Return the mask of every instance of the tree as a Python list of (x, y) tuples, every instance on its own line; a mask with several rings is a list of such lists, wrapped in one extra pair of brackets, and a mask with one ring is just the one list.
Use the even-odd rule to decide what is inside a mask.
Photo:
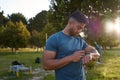
[(45, 26), (47, 22), (47, 11), (43, 11), (39, 13), (34, 17), (29, 20), (28, 28), (30, 32), (33, 30), (42, 31)]
[(4, 42), (3, 43), (4, 46), (9, 47), (13, 49), (14, 47), (16, 53), (16, 51), (19, 47), (20, 48), (25, 47), (27, 44), (28, 40), (30, 36), (30, 34), (25, 25), (20, 21), (21, 22), (16, 22), (15, 24), (11, 21), (10, 20), (7, 24), (5, 29), (2, 33), (1, 38)]
[(51, 4), (50, 9), (52, 20), (51, 19), (49, 20), (54, 22), (53, 23), (55, 22), (59, 24), (59, 25), (64, 24), (61, 26), (64, 26), (60, 29), (64, 28), (65, 25), (69, 16), (69, 14), (70, 14), (74, 11), (78, 9), (83, 13), (87, 15), (89, 18), (93, 15), (95, 14), (102, 15), (108, 15), (108, 12), (113, 18), (113, 16), (117, 16), (115, 15), (120, 13), (118, 12), (120, 7), (120, 1), (118, 0), (114, 0), (114, 2), (111, 0), (101, 0), (103, 1), (99, 0), (51, 0)]
[(53, 24), (47, 23), (44, 28), (42, 32), (40, 32), (41, 44), (43, 46), (44, 46), (46, 41), (49, 36), (56, 32), (56, 29), (51, 25)]
[(0, 13), (0, 27), (5, 26), (8, 21), (8, 18), (7, 18), (3, 15), (4, 13), (2, 10)]
[(4, 40), (2, 38), (3, 33), (2, 35), (3, 31), (4, 33), (5, 28), (3, 25), (1, 28), (0, 26), (0, 47), (3, 47)]
[(39, 47), (44, 47), (46, 41), (49, 36), (56, 32), (56, 29), (53, 27), (52, 26), (50, 23), (47, 23), (41, 32), (39, 32), (35, 30), (32, 31), (30, 41), (29, 39), (29, 44), (37, 47), (37, 52)]
[(38, 31), (34, 30), (33, 30), (31, 34), (31, 36), (29, 40), (29, 44), (33, 46), (37, 47), (37, 51), (38, 53), (38, 48), (41, 47), (42, 47), (41, 44), (40, 33)]
[(52, 25), (51, 23), (47, 23), (44, 28), (43, 31), (45, 33), (47, 33), (48, 37), (54, 33), (56, 32), (56, 30)]
[(99, 14), (105, 15), (103, 14), (107, 14), (109, 13), (115, 15), (117, 12), (118, 14), (118, 11), (120, 7), (119, 2), (120, 2), (119, 0), (115, 0), (114, 2), (111, 0), (105, 0), (101, 1), (97, 0), (59, 0), (61, 1), (57, 0), (51, 0), (51, 6), (50, 10), (52, 11), (55, 16), (53, 17), (61, 18), (60, 21), (63, 17), (64, 19), (69, 15), (67, 14), (72, 14), (70, 13), (78, 9), (82, 12), (88, 15), (89, 18), (93, 13), (96, 14), (94, 13), (101, 15)]
[(27, 25), (27, 21), (23, 14), (19, 13), (14, 13), (10, 15), (8, 15), (9, 20), (10, 20), (14, 23), (22, 21), (23, 24)]

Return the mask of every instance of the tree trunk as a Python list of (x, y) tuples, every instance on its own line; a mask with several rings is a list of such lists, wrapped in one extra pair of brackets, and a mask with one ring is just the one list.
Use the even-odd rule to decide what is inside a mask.
[(112, 49), (112, 46), (110, 46), (110, 49)]
[(105, 53), (106, 47), (107, 46), (103, 46), (103, 53)]
[(17, 51), (15, 47), (15, 54), (17, 54)]
[(14, 52), (14, 48), (12, 48), (12, 52)]
[(39, 47), (37, 47), (37, 52), (39, 52)]
[(15, 54), (18, 54), (18, 51), (17, 53), (18, 49), (19, 48), (14, 48), (15, 50)]

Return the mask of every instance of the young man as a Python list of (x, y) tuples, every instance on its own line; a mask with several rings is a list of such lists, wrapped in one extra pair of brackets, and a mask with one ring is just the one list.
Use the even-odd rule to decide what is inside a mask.
[[(81, 65), (84, 65), (91, 61), (91, 60), (95, 60), (98, 59), (99, 55), (99, 54), (96, 49), (89, 45), (82, 39), (79, 37), (77, 37), (82, 30), (83, 30), (87, 23), (87, 19), (86, 19), (85, 15), (84, 15), (78, 11), (74, 11), (69, 18), (68, 23), (65, 28), (61, 31), (56, 33), (49, 37), (49, 38), (46, 43), (46, 46), (44, 52), (43, 59), (43, 63), (44, 69), (49, 70), (55, 70), (55, 74), (56, 80), (85, 80), (83, 72), (83, 66)], [(89, 54), (86, 54), (87, 53)]]

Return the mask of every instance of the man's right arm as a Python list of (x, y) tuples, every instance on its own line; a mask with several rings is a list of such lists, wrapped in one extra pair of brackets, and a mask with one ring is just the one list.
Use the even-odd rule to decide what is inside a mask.
[(43, 60), (43, 65), (44, 69), (49, 70), (54, 70), (62, 67), (70, 63), (71, 62), (77, 62), (84, 56), (85, 52), (83, 51), (77, 51), (72, 54), (72, 55), (64, 57), (64, 58), (59, 59), (55, 59), (56, 55), (56, 52), (47, 50), (44, 51)]

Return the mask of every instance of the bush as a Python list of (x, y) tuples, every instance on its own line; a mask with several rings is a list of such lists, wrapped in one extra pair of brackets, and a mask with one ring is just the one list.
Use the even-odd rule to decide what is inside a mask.
[(92, 61), (90, 62), (86, 65), (88, 69), (90, 69), (94, 68), (94, 67), (96, 63), (96, 61)]

